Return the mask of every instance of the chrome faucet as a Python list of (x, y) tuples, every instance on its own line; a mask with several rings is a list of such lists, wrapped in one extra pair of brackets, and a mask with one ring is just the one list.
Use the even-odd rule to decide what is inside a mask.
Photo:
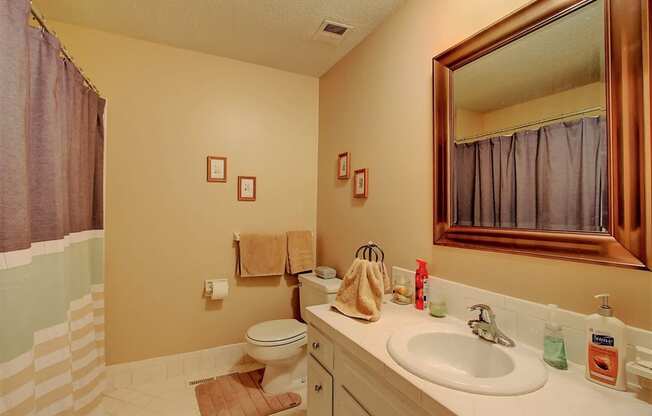
[(490, 306), (483, 304), (477, 304), (469, 307), (469, 311), (479, 311), (479, 315), (478, 319), (468, 321), (468, 325), (472, 330), (473, 333), (482, 339), (487, 341), (509, 347), (515, 347), (515, 342), (505, 334), (496, 326), (495, 315)]

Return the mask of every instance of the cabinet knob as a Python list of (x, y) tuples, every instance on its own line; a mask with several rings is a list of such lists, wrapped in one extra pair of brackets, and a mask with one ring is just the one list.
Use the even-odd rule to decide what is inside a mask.
[(322, 386), (320, 384), (316, 384), (314, 387), (315, 392), (319, 393), (322, 389)]
[(312, 344), (312, 348), (315, 350), (319, 349), (320, 347), (320, 346), (319, 342), (313, 342)]

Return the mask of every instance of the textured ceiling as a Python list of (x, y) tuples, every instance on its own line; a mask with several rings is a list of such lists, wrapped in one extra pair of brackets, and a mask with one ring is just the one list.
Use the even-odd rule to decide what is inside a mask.
[(454, 72), (454, 90), (456, 107), (479, 112), (486, 112), (502, 108), (591, 83), (604, 80), (604, 69), (603, 2), (600, 0), (593, 3), (461, 68)]
[[(324, 73), (365, 37), (384, 19), (403, 4), (406, 0), (110, 0), (33, 0), (37, 7), (47, 18), (186, 49), (194, 50), (308, 75), (319, 76)], [(328, 19), (354, 26), (339, 45), (314, 40), (313, 36), (324, 19)]]

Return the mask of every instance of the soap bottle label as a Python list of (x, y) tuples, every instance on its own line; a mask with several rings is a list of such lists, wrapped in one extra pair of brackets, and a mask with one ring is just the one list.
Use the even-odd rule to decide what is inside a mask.
[(590, 342), (588, 348), (588, 359), (589, 373), (592, 379), (610, 385), (615, 385), (617, 381), (618, 369), (618, 350), (614, 347), (614, 338), (608, 335), (592, 333)]
[(614, 345), (614, 338), (608, 335), (603, 335), (594, 333), (593, 335), (592, 333), (592, 343), (596, 345), (613, 347)]

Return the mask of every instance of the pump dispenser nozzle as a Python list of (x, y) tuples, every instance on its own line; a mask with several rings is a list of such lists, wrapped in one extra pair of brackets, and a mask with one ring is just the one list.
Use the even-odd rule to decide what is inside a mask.
[(613, 311), (611, 307), (609, 305), (609, 294), (599, 294), (594, 296), (594, 298), (599, 299), (601, 299), (602, 304), (598, 310), (598, 314), (602, 316), (610, 317), (613, 316)]

